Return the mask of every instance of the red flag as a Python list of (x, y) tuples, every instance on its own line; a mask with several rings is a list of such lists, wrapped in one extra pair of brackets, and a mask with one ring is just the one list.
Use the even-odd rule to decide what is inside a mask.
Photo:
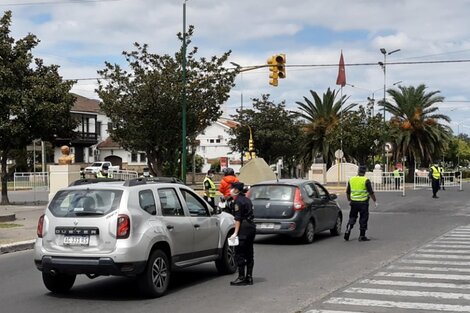
[(345, 66), (342, 52), (341, 50), (341, 54), (339, 64), (339, 69), (336, 83), (337, 85), (341, 85), (341, 87), (344, 87), (346, 85), (346, 81)]

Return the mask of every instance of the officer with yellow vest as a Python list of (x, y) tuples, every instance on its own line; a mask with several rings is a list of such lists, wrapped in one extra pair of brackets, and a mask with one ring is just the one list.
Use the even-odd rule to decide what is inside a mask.
[(429, 173), (431, 179), (432, 191), (433, 195), (432, 198), (439, 198), (437, 195), (437, 193), (440, 188), (440, 183), (442, 175), (438, 165), (437, 166), (437, 162), (434, 162), (436, 163), (432, 166), (431, 167)]
[(343, 238), (348, 242), (351, 232), (359, 214), (360, 235), (358, 239), (360, 241), (369, 241), (370, 239), (366, 236), (366, 232), (368, 224), (369, 212), (369, 198), (373, 199), (377, 208), (377, 202), (370, 180), (365, 175), (367, 166), (361, 165), (358, 170), (358, 175), (351, 178), (348, 183), (346, 192), (347, 198), (350, 203), (351, 208), (350, 211), (348, 224)]
[(107, 164), (104, 164), (102, 167), (102, 169), (96, 173), (96, 178), (113, 178), (113, 177), (112, 173), (109, 172), (109, 168)]
[(393, 174), (395, 182), (395, 189), (397, 190), (401, 189), (400, 188), (401, 172), (398, 166), (396, 166), (394, 172), (393, 170)]
[(204, 198), (212, 207), (215, 207), (215, 202), (216, 190), (217, 192), (216, 186), (212, 179), (213, 179), (215, 171), (213, 169), (209, 169), (211, 170), (208, 170), (207, 174), (203, 182)]

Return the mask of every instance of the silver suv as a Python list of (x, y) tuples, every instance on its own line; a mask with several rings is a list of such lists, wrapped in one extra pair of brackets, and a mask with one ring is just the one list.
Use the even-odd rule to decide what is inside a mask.
[(164, 182), (151, 182), (143, 178), (124, 181), (80, 180), (68, 187), (57, 192), (48, 205), (45, 214), (40, 217), (37, 231), (38, 237), (35, 244), (35, 264), (42, 273), (44, 285), (51, 291), (57, 293), (67, 292), (73, 286), (77, 274), (86, 274), (90, 279), (102, 275), (112, 275), (137, 277), (142, 293), (149, 297), (159, 297), (165, 293), (169, 284), (172, 270), (215, 260), (216, 269), (222, 274), (230, 274), (235, 272), (236, 266), (233, 247), (228, 246), (227, 239), (234, 231), (234, 217), (226, 213), (213, 214), (211, 206), (190, 188), (180, 183)]

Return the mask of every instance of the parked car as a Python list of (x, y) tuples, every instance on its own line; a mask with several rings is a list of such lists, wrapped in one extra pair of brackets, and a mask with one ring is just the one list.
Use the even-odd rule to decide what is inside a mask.
[(257, 234), (280, 234), (299, 238), (306, 243), (313, 243), (315, 234), (326, 230), (330, 231), (331, 235), (338, 236), (341, 232), (341, 227), (343, 216), (339, 205), (336, 200), (337, 198), (336, 194), (330, 194), (324, 186), (317, 182), (299, 179), (282, 179), (278, 181), (267, 181), (255, 184), (249, 190), (248, 195), (253, 204)]
[(120, 169), (120, 167), (118, 166), (113, 166), (110, 161), (106, 161), (104, 162), (95, 162), (93, 163), (89, 166), (85, 168), (85, 174), (95, 174), (102, 170), (103, 166), (108, 166), (108, 171), (116, 171)]
[(143, 178), (124, 181), (113, 181), (109, 179), (80, 180), (71, 186), (58, 191), (47, 207), (45, 214), (40, 217), (38, 224), (34, 260), (37, 267), (42, 273), (43, 281), (47, 289), (55, 293), (63, 293), (72, 288), (77, 274), (84, 274), (91, 278), (103, 275), (111, 275), (137, 277), (142, 293), (150, 297), (159, 297), (165, 293), (169, 284), (172, 270), (206, 262), (215, 261), (216, 269), (222, 274), (234, 273), (236, 269), (233, 247), (228, 246), (227, 239), (234, 232), (234, 220), (232, 215), (225, 213), (213, 214), (211, 206), (190, 188), (177, 182), (151, 182)]

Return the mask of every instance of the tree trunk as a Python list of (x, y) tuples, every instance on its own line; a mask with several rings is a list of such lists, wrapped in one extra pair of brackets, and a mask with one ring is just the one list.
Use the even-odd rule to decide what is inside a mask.
[(2, 154), (1, 162), (1, 166), (2, 174), (1, 172), (2, 190), (2, 195), (0, 204), (3, 205), (7, 205), (11, 203), (9, 203), (8, 192), (8, 181), (7, 164), (7, 160), (8, 150), (4, 150)]
[(415, 167), (415, 159), (412, 157), (408, 157), (409, 163), (408, 171), (408, 175), (405, 177), (405, 181), (407, 182), (414, 183)]

